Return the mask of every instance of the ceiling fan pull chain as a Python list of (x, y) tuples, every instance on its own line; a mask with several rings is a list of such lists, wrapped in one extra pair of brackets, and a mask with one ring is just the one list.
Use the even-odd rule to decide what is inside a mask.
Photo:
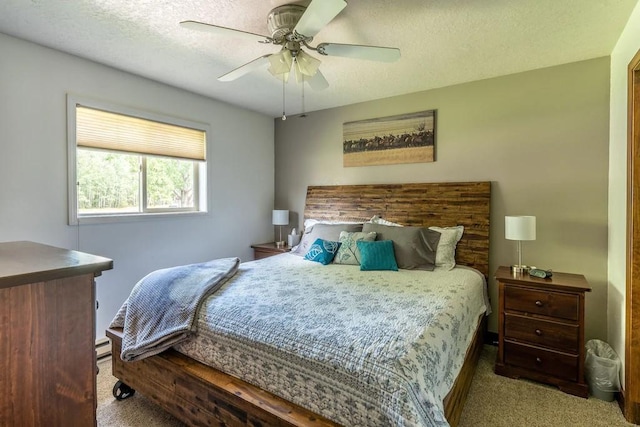
[(302, 82), (302, 114), (298, 117), (303, 118), (307, 117), (306, 116), (305, 111), (305, 91), (304, 93), (305, 87), (305, 78), (303, 75)]
[(286, 120), (285, 109), (285, 82), (284, 75), (282, 80), (283, 84), (282, 87), (283, 99), (283, 108), (282, 119), (283, 121)]

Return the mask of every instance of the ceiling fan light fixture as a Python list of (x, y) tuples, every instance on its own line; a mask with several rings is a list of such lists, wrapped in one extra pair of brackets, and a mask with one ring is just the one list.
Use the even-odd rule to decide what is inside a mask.
[(300, 73), (310, 77), (314, 76), (316, 74), (321, 63), (321, 61), (313, 57), (300, 49), (295, 59), (296, 65), (296, 69), (300, 71)]
[(286, 74), (290, 72), (294, 59), (290, 51), (283, 48), (280, 52), (269, 56), (270, 67), (268, 69), (271, 74), (277, 77), (283, 74)]

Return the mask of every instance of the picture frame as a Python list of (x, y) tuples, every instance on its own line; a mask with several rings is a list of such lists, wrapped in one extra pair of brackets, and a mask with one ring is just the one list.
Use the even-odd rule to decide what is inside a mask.
[(351, 167), (401, 164), (406, 163), (427, 163), (436, 161), (436, 109), (412, 113), (348, 122), (343, 123), (343, 167)]

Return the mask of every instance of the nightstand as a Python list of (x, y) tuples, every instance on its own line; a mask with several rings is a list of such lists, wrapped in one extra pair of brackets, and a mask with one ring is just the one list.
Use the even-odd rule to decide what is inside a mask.
[(254, 249), (254, 259), (258, 260), (259, 259), (265, 258), (279, 254), (289, 252), (291, 248), (288, 246), (278, 248), (274, 242), (269, 242), (271, 243), (255, 244), (250, 246)]
[(495, 369), (496, 374), (516, 378), (521, 377), (557, 386), (562, 391), (582, 397), (588, 397), (588, 387), (584, 378), (585, 292), (592, 291), (584, 275), (553, 272), (553, 276), (545, 280), (524, 274), (512, 274), (510, 267), (502, 266), (497, 269), (495, 276), (498, 284), (499, 302), (498, 312), (499, 346)]

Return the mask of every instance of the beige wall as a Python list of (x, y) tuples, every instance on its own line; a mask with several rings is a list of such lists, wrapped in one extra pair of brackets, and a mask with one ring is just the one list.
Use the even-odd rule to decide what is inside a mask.
[[(594, 289), (587, 297), (587, 337), (607, 338), (607, 206), (609, 98), (609, 58), (602, 58), (571, 64), (311, 113), (305, 118), (290, 117), (287, 121), (275, 120), (276, 205), (296, 212), (302, 217), (306, 187), (311, 185), (489, 180), (493, 182), (491, 242), (491, 269), (516, 261), (515, 243), (504, 240), (504, 216), (518, 214), (536, 215), (538, 224), (537, 241), (523, 243), (524, 262), (558, 271), (583, 273)], [(342, 167), (342, 123), (350, 121), (424, 110), (437, 109), (437, 161), (433, 163), (351, 168)], [(495, 311), (497, 300), (495, 282), (490, 280), (490, 293)], [(490, 330), (498, 330), (495, 314), (490, 319)]]
[(632, 14), (611, 56), (611, 82), (609, 176), (609, 238), (608, 271), (609, 288), (608, 295), (608, 340), (624, 362), (625, 355), (625, 303), (626, 281), (626, 207), (627, 171), (626, 167), (627, 155), (627, 68), (630, 61), (640, 48), (640, 2)]

